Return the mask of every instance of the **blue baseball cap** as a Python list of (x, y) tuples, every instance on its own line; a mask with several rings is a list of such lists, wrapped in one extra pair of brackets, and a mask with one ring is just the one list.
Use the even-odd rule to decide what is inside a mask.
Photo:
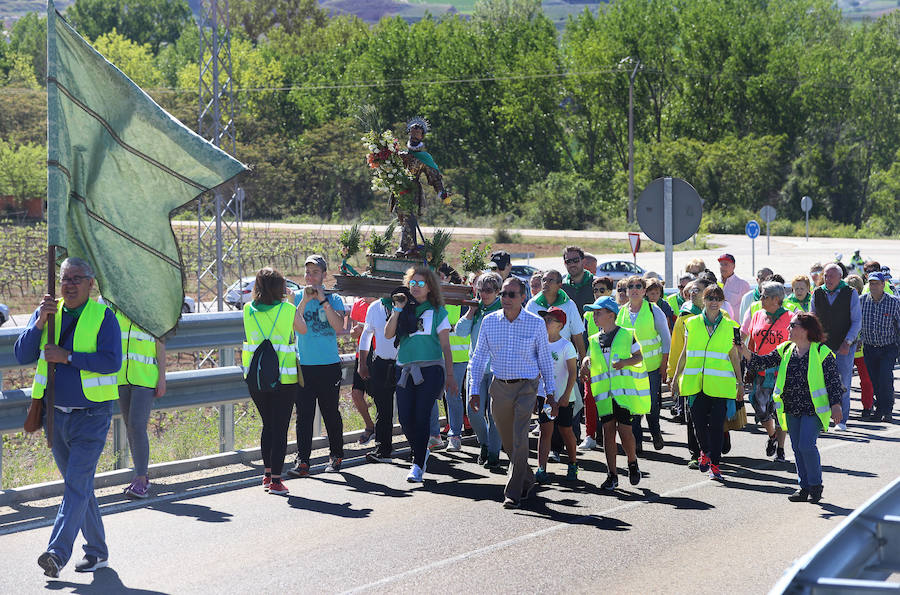
[(886, 278), (885, 274), (877, 271), (868, 274), (867, 281), (877, 280), (875, 281), (885, 282)]
[(583, 307), (584, 311), (593, 311), (605, 308), (609, 310), (614, 314), (618, 314), (619, 306), (617, 302), (610, 296), (599, 297), (593, 304), (587, 304)]

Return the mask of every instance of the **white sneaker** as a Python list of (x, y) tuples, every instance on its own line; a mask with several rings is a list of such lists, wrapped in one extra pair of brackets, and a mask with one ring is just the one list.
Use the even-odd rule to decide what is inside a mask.
[(417, 464), (413, 464), (410, 469), (409, 473), (407, 476), (407, 482), (414, 483), (421, 483), (423, 480), (423, 470)]
[(439, 450), (445, 448), (445, 444), (440, 436), (430, 436), (427, 446), (428, 450)]
[(595, 439), (591, 436), (587, 436), (578, 446), (578, 450), (583, 451), (588, 451), (596, 448), (597, 444)]
[(841, 431), (845, 431), (847, 430), (847, 426), (846, 423), (842, 422), (838, 424), (837, 425), (837, 429)]
[(554, 451), (551, 450), (548, 457), (548, 460), (553, 462), (555, 463), (559, 463), (560, 461), (560, 456), (558, 452)]
[(461, 450), (461, 438), (457, 436), (451, 436), (448, 440), (448, 445), (446, 450), (449, 452), (457, 452)]

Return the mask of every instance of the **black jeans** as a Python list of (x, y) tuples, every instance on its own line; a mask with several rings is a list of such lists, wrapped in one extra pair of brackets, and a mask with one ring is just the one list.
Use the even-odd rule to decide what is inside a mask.
[(685, 407), (683, 402), (684, 411), (686, 420), (687, 444), (691, 459), (698, 459), (701, 451), (694, 426), (694, 422), (690, 407)]
[(708, 455), (713, 465), (719, 465), (721, 458), (721, 452), (724, 439), (724, 424), (727, 412), (727, 399), (708, 396), (703, 393), (698, 393), (691, 407), (691, 413), (694, 423), (696, 434), (701, 450)]
[(314, 417), (317, 401), (327, 433), (331, 457), (343, 458), (343, 423), (339, 408), (340, 388), (342, 375), (340, 363), (321, 365), (301, 365), (305, 385), (299, 388), (296, 399), (297, 413), (296, 429), (298, 444), (298, 462), (309, 462), (311, 450)]
[(251, 397), (258, 410), (263, 423), (260, 440), (261, 455), (265, 468), (270, 468), (274, 476), (280, 476), (283, 469), (287, 443), (287, 433), (298, 386), (297, 384), (280, 385), (275, 392), (261, 393), (249, 386)]
[(372, 360), (369, 368), (370, 376), (366, 383), (368, 393), (373, 399), (376, 409), (375, 433), (376, 447), (375, 453), (380, 456), (389, 457), (392, 451), (393, 421), (393, 404), (396, 385), (395, 360), (382, 359), (376, 356)]

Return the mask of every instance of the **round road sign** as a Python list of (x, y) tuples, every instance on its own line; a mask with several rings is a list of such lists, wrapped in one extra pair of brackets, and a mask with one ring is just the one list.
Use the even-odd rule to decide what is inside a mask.
[[(672, 242), (676, 245), (687, 240), (698, 231), (702, 215), (702, 201), (694, 188), (687, 182), (678, 178), (671, 178), (672, 190)], [(641, 229), (653, 242), (665, 244), (664, 215), (664, 190), (665, 178), (658, 178), (649, 184), (639, 196), (636, 206), (637, 219)]]
[(809, 212), (812, 207), (812, 199), (808, 196), (804, 196), (801, 200), (801, 208), (803, 212)]
[(773, 207), (768, 205), (763, 207), (760, 211), (760, 216), (765, 223), (768, 223), (772, 221), (776, 218), (776, 209)]
[(749, 238), (753, 239), (757, 238), (760, 234), (760, 226), (758, 222), (754, 220), (750, 220), (746, 225), (745, 230), (746, 234)]

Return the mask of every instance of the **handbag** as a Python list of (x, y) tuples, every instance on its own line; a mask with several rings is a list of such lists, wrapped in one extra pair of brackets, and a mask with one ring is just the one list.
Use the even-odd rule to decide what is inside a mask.
[(737, 430), (742, 430), (748, 421), (744, 402), (735, 402), (736, 412), (733, 418), (725, 420), (724, 427), (724, 431)]
[(31, 399), (27, 415), (24, 424), (24, 430), (28, 433), (32, 433), (40, 430), (43, 424), (43, 399)]

